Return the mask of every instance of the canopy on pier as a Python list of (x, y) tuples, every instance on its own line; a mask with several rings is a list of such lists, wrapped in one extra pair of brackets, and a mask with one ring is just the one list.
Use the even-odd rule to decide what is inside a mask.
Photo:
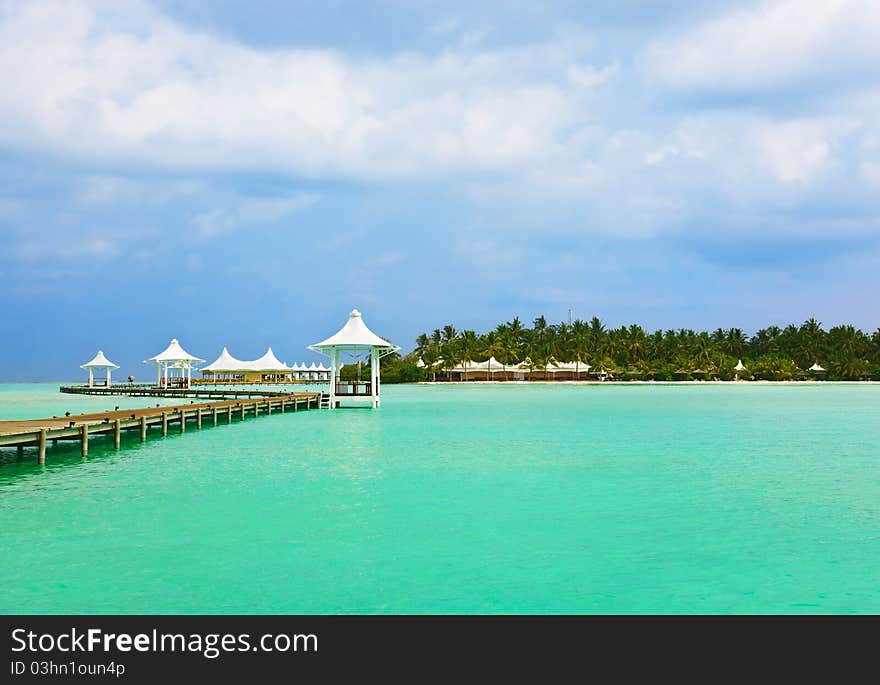
[(91, 368), (103, 368), (116, 369), (120, 368), (119, 366), (107, 359), (102, 350), (99, 350), (94, 358), (90, 361), (80, 366), (80, 368), (86, 369)]
[(277, 372), (291, 371), (292, 369), (282, 362), (275, 356), (271, 347), (269, 347), (264, 355), (258, 359), (252, 362), (247, 362), (249, 369), (254, 371)]
[(103, 352), (100, 349), (92, 360), (80, 366), (80, 368), (87, 369), (89, 373), (88, 387), (94, 387), (95, 380), (94, 375), (95, 369), (106, 369), (106, 378), (105, 383), (108, 388), (111, 384), (111, 373), (112, 369), (117, 369), (120, 367), (106, 358)]
[(322, 341), (309, 346), (309, 349), (329, 357), (331, 361), (330, 377), (330, 408), (335, 409), (339, 378), (339, 371), (342, 367), (341, 353), (356, 354), (369, 351), (371, 367), (370, 382), (350, 385), (338, 390), (352, 396), (370, 397), (373, 408), (380, 405), (379, 395), (380, 371), (379, 359), (400, 349), (396, 346), (372, 332), (365, 324), (360, 311), (355, 309), (350, 312), (348, 320), (336, 334)]
[(167, 369), (178, 369), (180, 373), (179, 380), (173, 384), (186, 388), (191, 387), (191, 375), (193, 363), (205, 361), (186, 352), (175, 337), (164, 351), (157, 355), (148, 359), (143, 363), (155, 363), (157, 367), (157, 386), (167, 388), (169, 375)]
[(240, 371), (246, 369), (250, 362), (243, 361), (236, 358), (230, 354), (224, 345), (221, 355), (210, 364), (201, 369), (202, 372), (217, 373)]

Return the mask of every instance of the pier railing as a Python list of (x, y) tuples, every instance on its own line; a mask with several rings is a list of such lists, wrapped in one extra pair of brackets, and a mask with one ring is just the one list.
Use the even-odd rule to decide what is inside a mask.
[(371, 396), (372, 384), (370, 381), (338, 381), (336, 385), (336, 390), (335, 394), (338, 396)]

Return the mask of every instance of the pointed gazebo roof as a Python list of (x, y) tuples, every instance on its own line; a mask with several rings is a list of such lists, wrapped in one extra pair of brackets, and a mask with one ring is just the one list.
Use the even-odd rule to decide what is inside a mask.
[(86, 369), (87, 368), (107, 368), (116, 369), (121, 368), (106, 358), (103, 351), (99, 350), (94, 358), (90, 361), (80, 366), (80, 368)]
[(147, 363), (152, 362), (161, 362), (165, 361), (169, 362), (178, 361), (196, 361), (200, 362), (204, 360), (191, 355), (183, 349), (176, 338), (173, 339), (165, 350), (159, 354), (146, 360)]
[(813, 371), (825, 371), (825, 369), (818, 364), (818, 362), (812, 365), (808, 370)]
[(741, 359), (740, 359), (734, 368), (735, 371), (741, 371), (745, 369), (745, 367), (743, 364)]
[(350, 314), (347, 323), (334, 335), (318, 343), (313, 344), (308, 348), (314, 351), (322, 351), (326, 349), (337, 348), (343, 349), (376, 348), (392, 351), (397, 351), (398, 347), (383, 339), (372, 332), (363, 321), (360, 310), (353, 309)]
[(278, 359), (274, 354), (270, 346), (264, 355), (257, 360), (247, 363), (249, 369), (256, 371), (289, 371), (291, 369)]
[(244, 370), (249, 363), (238, 359), (234, 357), (229, 353), (225, 345), (220, 355), (212, 363), (201, 369), (203, 371), (215, 372), (222, 371), (237, 371)]

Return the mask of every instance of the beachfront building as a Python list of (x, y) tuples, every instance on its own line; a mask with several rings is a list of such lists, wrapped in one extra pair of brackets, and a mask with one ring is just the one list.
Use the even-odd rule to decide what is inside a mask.
[(205, 361), (186, 352), (175, 337), (164, 351), (157, 355), (148, 359), (144, 363), (155, 363), (157, 367), (157, 379), (156, 386), (163, 388), (175, 387), (189, 389), (191, 385), (192, 368), (194, 363)]
[(260, 359), (251, 361), (236, 359), (225, 346), (217, 359), (201, 369), (202, 377), (200, 383), (215, 384), (244, 384), (267, 383), (312, 382), (328, 382), (330, 377), (330, 369), (322, 364), (317, 366), (313, 361), (310, 367), (303, 363), (294, 363), (289, 366), (276, 358), (271, 346)]
[[(365, 325), (360, 311), (353, 309), (347, 322), (336, 334), (318, 343), (312, 345), (308, 348), (330, 358), (330, 389), (329, 408), (336, 409), (338, 396), (348, 399), (368, 398), (373, 408), (380, 407), (380, 366), (379, 361), (382, 357), (401, 349), (375, 334)], [(345, 358), (358, 358), (366, 353), (370, 358), (370, 379), (366, 381), (342, 381), (339, 374)]]
[(89, 374), (88, 381), (88, 387), (95, 387), (96, 383), (95, 376), (95, 370), (105, 369), (106, 373), (106, 379), (97, 381), (98, 386), (102, 384), (109, 388), (111, 385), (111, 373), (112, 369), (117, 369), (120, 367), (106, 358), (103, 351), (99, 350), (94, 358), (90, 361), (80, 366), (80, 368), (87, 369)]
[[(460, 363), (448, 371), (448, 380), (468, 381), (553, 380), (583, 380), (588, 379), (591, 366), (583, 362), (559, 362), (555, 361), (548, 363), (544, 366), (535, 366), (528, 361), (507, 365), (503, 364), (492, 356), (483, 362), (471, 361)], [(423, 361), (421, 368), (425, 368)]]

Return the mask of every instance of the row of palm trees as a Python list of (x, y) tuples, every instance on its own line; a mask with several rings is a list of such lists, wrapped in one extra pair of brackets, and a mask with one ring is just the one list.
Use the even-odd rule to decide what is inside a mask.
[[(662, 380), (689, 378), (698, 370), (721, 379), (756, 379), (785, 380), (813, 374), (807, 370), (817, 362), (826, 370), (828, 378), (846, 380), (880, 379), (880, 328), (869, 335), (851, 325), (836, 326), (826, 330), (812, 317), (801, 325), (769, 326), (750, 336), (738, 328), (697, 331), (689, 329), (647, 331), (637, 324), (608, 329), (599, 318), (550, 324), (540, 315), (527, 327), (517, 318), (498, 325), (494, 330), (484, 333), (467, 330), (458, 331), (452, 324), (418, 336), (410, 362), (421, 358), (428, 369), (447, 373), (459, 364), (484, 360), (492, 356), (506, 365), (525, 361), (531, 368), (542, 369), (556, 362), (580, 362), (624, 378), (651, 378)], [(746, 367), (743, 371), (735, 369), (740, 359)]]

